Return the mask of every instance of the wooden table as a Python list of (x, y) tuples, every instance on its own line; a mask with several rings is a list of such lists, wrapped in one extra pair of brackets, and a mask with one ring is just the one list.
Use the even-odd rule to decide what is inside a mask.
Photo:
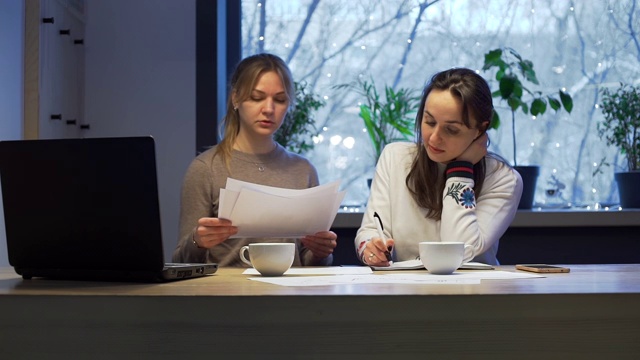
[[(23, 280), (10, 269), (0, 269), (0, 359), (29, 358), (142, 358), (167, 359), (184, 358), (191, 354), (204, 358), (326, 359), (339, 358), (359, 359), (442, 358), (588, 359), (593, 358), (640, 359), (640, 265), (569, 265), (571, 272), (567, 274), (549, 274), (546, 278), (509, 280), (486, 280), (474, 285), (438, 285), (366, 284), (310, 287), (286, 287), (247, 280), (241, 269), (222, 268), (211, 277), (161, 284), (110, 283), (43, 280)], [(500, 270), (515, 271), (512, 266), (500, 266)]]

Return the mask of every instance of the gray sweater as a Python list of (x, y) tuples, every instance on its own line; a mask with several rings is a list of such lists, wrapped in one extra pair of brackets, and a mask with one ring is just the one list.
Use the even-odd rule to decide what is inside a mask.
[[(173, 254), (173, 262), (217, 263), (222, 266), (248, 267), (239, 258), (239, 250), (242, 246), (257, 242), (296, 242), (298, 250), (292, 266), (311, 265), (331, 265), (332, 256), (314, 264), (312, 253), (301, 245), (300, 240), (279, 238), (239, 238), (229, 239), (210, 249), (201, 249), (194, 245), (192, 240), (199, 219), (203, 217), (218, 217), (220, 188), (224, 188), (228, 177), (243, 181), (270, 186), (294, 189), (302, 189), (317, 186), (319, 182), (317, 172), (313, 165), (306, 159), (290, 152), (278, 145), (272, 152), (260, 155), (248, 154), (233, 150), (230, 164), (231, 174), (219, 156), (214, 157), (215, 146), (196, 157), (187, 170), (182, 186), (179, 234), (178, 244)], [(291, 219), (282, 219), (283, 222)]]

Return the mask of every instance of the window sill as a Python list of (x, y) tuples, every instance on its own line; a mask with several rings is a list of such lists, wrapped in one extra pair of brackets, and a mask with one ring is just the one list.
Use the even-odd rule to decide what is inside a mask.
[[(533, 210), (518, 210), (511, 227), (586, 227), (609, 226), (640, 226), (640, 209), (612, 210), (559, 209), (535, 209)], [(349, 228), (359, 228), (361, 223), (364, 209), (360, 208), (352, 211), (340, 211), (335, 218), (332, 228), (340, 229)]]

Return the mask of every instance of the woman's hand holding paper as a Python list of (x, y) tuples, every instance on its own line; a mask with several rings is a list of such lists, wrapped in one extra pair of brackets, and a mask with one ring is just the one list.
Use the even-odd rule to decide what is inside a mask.
[(215, 218), (205, 217), (199, 219), (197, 228), (193, 238), (194, 243), (201, 248), (211, 248), (219, 244), (238, 232), (237, 227), (233, 226), (231, 220)]
[(303, 245), (312, 252), (313, 256), (319, 259), (324, 259), (332, 254), (337, 245), (337, 235), (332, 231), (321, 231), (311, 235), (307, 235), (301, 239)]

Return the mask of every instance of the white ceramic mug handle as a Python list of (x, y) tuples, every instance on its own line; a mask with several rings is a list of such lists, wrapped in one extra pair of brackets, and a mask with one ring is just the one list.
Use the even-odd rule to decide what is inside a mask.
[[(463, 262), (467, 262), (472, 260), (475, 256), (473, 253), (473, 251), (471, 251), (471, 257), (468, 259), (467, 260), (465, 255), (463, 258), (464, 258)], [(464, 247), (464, 252), (466, 255), (466, 251), (468, 248), (472, 248), (472, 245), (465, 244)]]
[(249, 250), (249, 246), (243, 246), (239, 251), (239, 256), (242, 261), (248, 265), (253, 267), (252, 263), (245, 257), (245, 252)]

